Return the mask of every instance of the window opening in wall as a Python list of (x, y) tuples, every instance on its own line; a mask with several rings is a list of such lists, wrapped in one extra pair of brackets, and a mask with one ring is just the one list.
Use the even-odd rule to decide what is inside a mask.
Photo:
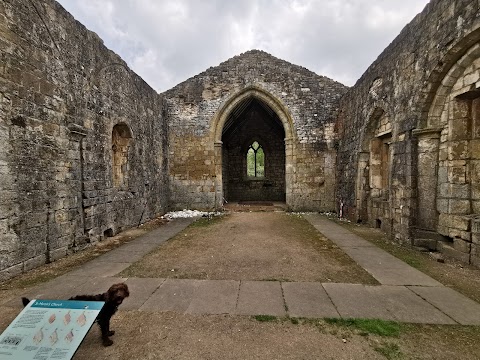
[(263, 149), (261, 145), (256, 141), (248, 148), (247, 154), (247, 176), (250, 177), (263, 178), (264, 176), (265, 161), (265, 157)]
[(106, 229), (104, 232), (104, 237), (113, 237), (114, 235), (113, 229), (109, 228), (110, 229)]
[(390, 160), (390, 153), (391, 133), (382, 136), (376, 137), (371, 140), (370, 147), (370, 181), (373, 197), (385, 196), (388, 189)]
[(132, 138), (130, 130), (126, 124), (118, 124), (113, 127), (112, 136), (112, 142), (113, 162), (112, 166), (113, 176), (113, 183), (114, 187), (126, 187), (128, 182), (128, 149)]

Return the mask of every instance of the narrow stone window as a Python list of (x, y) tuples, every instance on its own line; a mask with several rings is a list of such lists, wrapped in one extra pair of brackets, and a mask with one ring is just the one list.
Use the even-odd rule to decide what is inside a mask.
[(373, 197), (385, 196), (388, 189), (390, 158), (390, 151), (391, 135), (389, 134), (384, 136), (373, 138), (370, 144), (370, 184)]
[(112, 166), (113, 178), (113, 183), (114, 187), (119, 188), (123, 188), (127, 187), (128, 181), (128, 151), (130, 143), (132, 138), (130, 130), (126, 124), (118, 124), (114, 126), (112, 133), (112, 144), (113, 162)]
[(248, 148), (247, 154), (247, 177), (264, 178), (264, 167), (265, 157), (263, 149), (261, 145), (256, 141)]

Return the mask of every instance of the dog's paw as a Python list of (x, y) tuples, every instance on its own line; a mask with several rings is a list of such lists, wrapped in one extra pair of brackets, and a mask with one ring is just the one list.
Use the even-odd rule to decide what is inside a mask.
[(105, 347), (113, 345), (113, 341), (112, 340), (108, 338), (104, 338), (103, 340), (103, 344)]
[(110, 331), (109, 331), (107, 335), (109, 336), (113, 336), (115, 333), (116, 332), (112, 330)]

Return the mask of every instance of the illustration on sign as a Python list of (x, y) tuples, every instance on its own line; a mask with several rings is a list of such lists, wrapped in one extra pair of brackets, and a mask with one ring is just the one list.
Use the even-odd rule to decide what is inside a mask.
[(0, 336), (0, 358), (5, 360), (14, 359), (30, 359), (34, 360), (39, 359), (43, 360), (54, 359), (58, 360), (71, 359), (91, 327), (105, 302), (62, 300), (32, 300)]

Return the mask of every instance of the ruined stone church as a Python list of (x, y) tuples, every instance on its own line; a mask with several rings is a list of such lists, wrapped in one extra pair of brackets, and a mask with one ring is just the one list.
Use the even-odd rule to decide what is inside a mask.
[(476, 0), (433, 0), (411, 21), (351, 88), (258, 50), (242, 53), (158, 95), (92, 32), (79, 23), (54, 0), (4, 0), (0, 2), (0, 279), (5, 279), (60, 258), (128, 228), (134, 227), (170, 210), (187, 208), (207, 210), (220, 209), (226, 201), (281, 201), (292, 211), (335, 211), (353, 221), (381, 228), (395, 241), (428, 247), (471, 264), (480, 266), (480, 2)]

